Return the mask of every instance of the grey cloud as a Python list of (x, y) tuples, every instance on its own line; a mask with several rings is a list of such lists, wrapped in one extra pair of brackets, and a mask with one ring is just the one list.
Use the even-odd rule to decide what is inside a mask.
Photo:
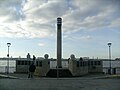
[(66, 35), (63, 37), (66, 39), (77, 41), (81, 40), (84, 41), (92, 40), (93, 38), (93, 36), (87, 35), (74, 36), (70, 36)]
[(18, 20), (22, 18), (22, 13), (21, 15), (20, 11), (22, 7), (22, 1), (24, 0), (0, 0), (0, 16), (5, 17), (7, 17), (5, 21), (6, 22), (18, 21)]
[(18, 5), (22, 3), (22, 0), (0, 0), (0, 6), (3, 7), (8, 7)]
[(118, 18), (114, 20), (110, 23), (109, 27), (112, 28), (120, 28), (120, 18)]
[(30, 36), (28, 32), (27, 32), (23, 29), (19, 27), (18, 28), (16, 31), (15, 28), (7, 26), (3, 26), (0, 36), (1, 34), (1, 37), (5, 37), (5, 36), (10, 38), (14, 38), (12, 37), (17, 38), (21, 38), (26, 37), (26, 39), (29, 35)]
[[(8, 32), (6, 32), (7, 34), (9, 33), (13, 34), (13, 37), (15, 34), (19, 34), (18, 36), (24, 37), (37, 38), (43, 38), (48, 37), (54, 34), (56, 34), (55, 29), (56, 31), (56, 18), (59, 16), (63, 18), (63, 29), (64, 33), (69, 34), (73, 33), (74, 32), (78, 32), (81, 30), (87, 30), (85, 31), (92, 30), (97, 30), (106, 27), (106, 28), (111, 25), (115, 27), (118, 26), (118, 22), (117, 24), (115, 23), (120, 21), (115, 21), (113, 20), (117, 20), (120, 15), (120, 12), (119, 7), (120, 9), (119, 2), (120, 4), (119, 0), (91, 0), (93, 1), (85, 0), (69, 0), (69, 3), (68, 0), (29, 0), (26, 2), (27, 1), (21, 0), (4, 0), (0, 1), (0, 17), (6, 17), (3, 23), (10, 23), (15, 21), (15, 22), (19, 23), (20, 26), (17, 27), (16, 23), (11, 24), (14, 25), (16, 30), (11, 26), (8, 27), (12, 29)], [(0, 27), (4, 27), (2, 26), (0, 26)]]
[[(101, 1), (95, 0), (91, 1), (85, 0), (77, 1), (79, 0), (72, 0), (72, 3), (75, 7), (75, 4), (77, 8), (70, 10), (72, 11), (64, 16), (65, 20), (64, 25), (65, 23), (65, 31), (68, 32), (79, 31), (84, 29), (87, 30), (96, 30), (106, 27), (108, 27), (112, 21), (112, 20), (116, 18), (115, 14), (117, 13), (117, 15), (120, 11), (118, 10), (119, 8), (118, 4), (117, 4), (112, 0), (110, 2), (106, 0), (105, 1), (99, 0)], [(119, 15), (120, 17), (120, 14)]]
[(43, 18), (49, 20), (54, 18), (60, 16), (64, 15), (69, 8), (67, 6), (65, 2), (67, 1), (62, 2), (64, 1), (62, 0), (60, 1), (56, 0), (58, 1), (51, 0), (53, 1), (48, 1), (48, 3), (45, 3), (39, 6), (35, 6), (35, 7), (28, 11), (25, 11), (26, 15), (28, 14), (29, 15), (33, 17), (34, 18)]

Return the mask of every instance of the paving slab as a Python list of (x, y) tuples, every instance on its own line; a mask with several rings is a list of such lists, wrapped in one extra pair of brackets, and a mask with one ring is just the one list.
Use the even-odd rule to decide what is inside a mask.
[[(40, 77), (36, 77), (33, 79), (28, 79), (27, 76), (29, 75), (25, 74), (9, 74), (9, 77), (17, 77), (13, 79), (14, 78), (0, 78), (0, 90), (120, 90), (120, 79), (116, 78), (112, 78), (111, 79), (112, 75), (93, 75), (82, 77), (65, 78), (52, 78)], [(6, 75), (2, 74), (0, 74), (0, 76), (7, 77)], [(113, 75), (114, 77), (116, 76), (114, 75)], [(108, 78), (103, 78), (106, 77)]]
[(77, 78), (59, 78), (61, 79), (53, 78), (43, 78), (39, 79), (0, 79), (0, 90), (120, 90), (120, 79), (93, 79)]

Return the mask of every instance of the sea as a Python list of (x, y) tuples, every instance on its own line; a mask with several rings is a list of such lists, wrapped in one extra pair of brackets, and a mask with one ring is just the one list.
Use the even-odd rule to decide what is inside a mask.
[[(3, 73), (7, 72), (7, 60), (0, 60), (0, 73)], [(11, 60), (10, 62), (9, 60), (9, 71), (10, 73), (14, 73), (16, 69), (16, 61), (15, 60)]]
[[(0, 60), (0, 73), (6, 73), (7, 71), (7, 63), (8, 61), (6, 60)], [(16, 61), (14, 60), (9, 60), (9, 68), (9, 73), (14, 73), (16, 70)], [(57, 62), (55, 61), (50, 61), (50, 68), (56, 68), (57, 64)], [(68, 61), (62, 61), (62, 67), (64, 68), (68, 68)]]

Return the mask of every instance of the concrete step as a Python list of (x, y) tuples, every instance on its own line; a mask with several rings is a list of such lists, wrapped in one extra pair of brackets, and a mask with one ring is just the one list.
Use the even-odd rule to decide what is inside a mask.
[(70, 69), (57, 69), (59, 70), (55, 69), (50, 69), (48, 73), (47, 72), (47, 77), (57, 77), (57, 72), (58, 74), (58, 76), (61, 77), (72, 77), (72, 75), (70, 71), (68, 70)]

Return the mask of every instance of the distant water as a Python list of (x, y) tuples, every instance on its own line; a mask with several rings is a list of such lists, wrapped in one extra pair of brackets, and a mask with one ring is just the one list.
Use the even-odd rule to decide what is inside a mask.
[[(57, 64), (57, 62), (55, 61), (50, 61), (50, 68), (56, 68)], [(62, 67), (64, 68), (68, 68), (68, 61), (62, 61)]]
[[(3, 72), (1, 73), (6, 72), (7, 72), (7, 60), (0, 60), (0, 73)], [(15, 60), (11, 60), (10, 62), (9, 60), (9, 71), (10, 73), (14, 73), (16, 70), (16, 61)], [(55, 61), (50, 61), (50, 68), (56, 68), (57, 64), (57, 62)], [(66, 61), (62, 61), (62, 67), (64, 68), (68, 68), (68, 62)]]
[[(0, 60), (0, 72), (7, 72), (7, 60)], [(16, 61), (12, 60), (13, 61), (9, 61), (9, 72), (11, 73), (15, 72)]]

